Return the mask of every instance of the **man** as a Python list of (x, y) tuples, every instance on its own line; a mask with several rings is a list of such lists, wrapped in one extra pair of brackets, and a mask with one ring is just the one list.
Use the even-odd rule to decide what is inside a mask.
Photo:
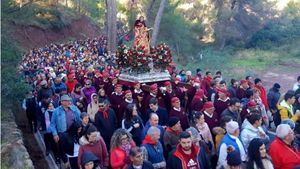
[(176, 94), (172, 87), (172, 85), (170, 81), (166, 81), (164, 84), (166, 90), (163, 94), (164, 99), (167, 111), (170, 111), (172, 107), (171, 103), (171, 99), (174, 97), (176, 97)]
[(215, 112), (217, 113), (218, 117), (220, 117), (222, 112), (227, 108), (228, 108), (229, 102), (228, 92), (225, 88), (222, 88), (218, 89), (218, 99), (214, 102)]
[(207, 124), (211, 132), (214, 129), (212, 128), (219, 126), (219, 116), (216, 114), (215, 109), (213, 103), (214, 102), (208, 101), (210, 102), (205, 102), (203, 108), (203, 112), (205, 121)]
[(137, 107), (140, 113), (144, 113), (146, 111), (143, 108), (143, 104), (144, 94), (143, 89), (142, 91), (141, 86), (139, 82), (135, 82), (134, 84), (134, 88), (132, 94), (132, 98), (136, 101), (137, 105)]
[(143, 159), (142, 149), (138, 147), (133, 147), (129, 152), (129, 156), (131, 163), (128, 167), (128, 169), (154, 169), (154, 168), (150, 162), (146, 160)]
[(143, 140), (146, 135), (149, 128), (153, 126), (159, 128), (161, 132), (161, 136), (160, 139), (161, 143), (163, 141), (163, 137), (164, 129), (160, 124), (159, 126), (159, 117), (156, 113), (152, 113), (149, 115), (149, 119), (144, 128), (143, 133)]
[(245, 148), (246, 149), (248, 149), (249, 144), (252, 139), (257, 138), (263, 139), (265, 144), (267, 144), (269, 142), (269, 138), (264, 131), (261, 126), (262, 122), (262, 117), (260, 114), (256, 113), (253, 113), (248, 116), (247, 120), (244, 121), (244, 123), (246, 123), (244, 128), (241, 133), (241, 141), (242, 141)]
[(179, 139), (179, 143), (175, 150), (171, 153), (168, 160), (167, 165), (169, 169), (211, 169), (210, 165), (203, 148), (199, 147), (194, 144), (193, 143), (192, 138), (189, 132), (183, 131), (180, 135)]
[(264, 105), (266, 109), (268, 109), (267, 94), (265, 88), (263, 87), (261, 79), (257, 78), (254, 80), (254, 85), (255, 83), (254, 87), (258, 89), (260, 92), (260, 97), (262, 101), (262, 102)]
[(180, 101), (179, 98), (175, 97), (174, 96), (171, 100), (173, 108), (171, 110), (169, 116), (172, 117), (178, 117), (180, 119), (181, 125), (183, 130), (187, 129), (189, 126), (188, 117), (186, 113), (180, 105)]
[(271, 89), (269, 91), (267, 96), (268, 104), (270, 111), (274, 114), (277, 110), (277, 105), (281, 95), (280, 92), (280, 90), (281, 86), (277, 83), (275, 83)]
[(55, 109), (54, 108), (53, 114), (51, 120), (50, 126), (52, 133), (54, 137), (55, 142), (58, 142), (59, 140), (59, 134), (67, 131), (69, 127), (73, 124), (74, 121), (80, 121), (80, 112), (78, 108), (76, 106), (72, 105), (72, 99), (67, 95), (63, 95), (61, 98), (61, 106), (60, 106)]
[(35, 91), (28, 91), (27, 96), (26, 94), (26, 99), (23, 100), (23, 104), (22, 106), (23, 108), (26, 112), (26, 114), (30, 130), (35, 133), (37, 132), (37, 107), (36, 98), (33, 92)]
[(152, 113), (156, 113), (158, 115), (159, 119), (159, 125), (164, 126), (166, 126), (168, 121), (168, 115), (167, 110), (163, 108), (158, 105), (158, 101), (157, 98), (151, 98), (149, 102), (149, 105), (150, 109), (147, 109), (147, 110), (144, 116), (146, 117), (143, 117), (142, 115), (144, 122), (148, 121), (149, 117), (150, 114)]
[(240, 81), (240, 85), (237, 90), (236, 93), (237, 98), (241, 100), (242, 99), (246, 97), (246, 90), (249, 88), (248, 81), (243, 79), (243, 80)]
[(131, 90), (126, 90), (124, 93), (124, 99), (121, 104), (120, 108), (124, 115), (126, 109), (129, 103), (130, 104), (134, 104), (136, 107), (136, 101), (133, 99)]
[(150, 90), (149, 95), (145, 96), (145, 98), (143, 102), (143, 109), (146, 110), (149, 108), (149, 103), (151, 98), (157, 98), (158, 91), (158, 87), (156, 83), (154, 85), (153, 83), (150, 87)]
[(207, 93), (210, 87), (211, 82), (213, 78), (212, 75), (213, 74), (209, 71), (207, 71), (205, 77), (204, 76), (203, 80), (201, 84), (201, 87), (204, 91), (204, 93)]
[(277, 107), (279, 111), (281, 122), (281, 123), (294, 124), (299, 119), (300, 113), (294, 113), (293, 105), (295, 102), (295, 92), (293, 90), (288, 90), (284, 96), (284, 101), (283, 99)]
[(269, 91), (267, 95), (267, 97), (269, 109), (271, 112), (273, 116), (273, 120), (276, 126), (278, 126), (279, 125), (281, 120), (280, 119), (277, 107), (277, 105), (281, 96), (280, 89), (281, 86), (277, 83), (275, 83), (271, 89)]
[(236, 97), (236, 93), (238, 86), (238, 81), (235, 79), (231, 79), (231, 85), (228, 89), (229, 95), (230, 93), (230, 98), (232, 98)]
[(76, 84), (78, 83), (76, 79), (75, 78), (75, 74), (70, 74), (66, 77), (68, 77), (68, 82), (67, 80), (66, 85), (68, 93), (71, 93), (73, 90)]
[(53, 88), (48, 87), (48, 82), (46, 80), (42, 80), (44, 81), (41, 81), (40, 86), (41, 84), (41, 88), (38, 92), (37, 97), (37, 101), (41, 107), (42, 108), (47, 109), (48, 103), (49, 105), (50, 101), (53, 96), (54, 92), (52, 89)]
[(114, 132), (117, 128), (117, 119), (114, 111), (112, 110), (114, 109), (109, 108), (109, 101), (107, 100), (99, 100), (99, 107), (98, 111), (95, 116), (95, 125), (100, 133), (104, 140), (108, 150), (109, 150), (110, 141), (112, 136)]
[(115, 89), (113, 93), (112, 91), (111, 97), (110, 95), (109, 99), (111, 103), (111, 108), (113, 109), (116, 114), (118, 125), (119, 123), (120, 125), (122, 120), (124, 115), (124, 111), (122, 110), (121, 109), (121, 105), (123, 101), (124, 98), (122, 86), (121, 84), (117, 84), (116, 86), (115, 84)]
[(295, 137), (293, 131), (288, 124), (281, 124), (277, 127), (276, 132), (276, 136), (277, 136), (270, 146), (269, 153), (272, 159), (273, 164), (275, 169), (293, 169), (300, 165), (300, 152), (295, 149), (292, 145), (292, 141), (293, 142)]
[(257, 105), (255, 101), (254, 100), (250, 100), (247, 105), (246, 107), (242, 108), (242, 110), (240, 114), (242, 122), (246, 119), (246, 117), (250, 115), (253, 111), (257, 111), (261, 114), (260, 110), (257, 109)]
[(177, 117), (171, 117), (168, 122), (168, 126), (164, 134), (163, 138), (165, 149), (168, 153), (169, 152), (176, 148), (177, 145), (179, 141), (179, 136), (182, 131), (182, 130), (179, 118)]
[(159, 141), (161, 133), (159, 128), (153, 126), (148, 129), (147, 134), (144, 140), (143, 141), (142, 145), (144, 160), (146, 160), (150, 161), (155, 169), (165, 168), (166, 166), (166, 162), (164, 156), (163, 147), (160, 141)]
[(58, 78), (57, 76), (54, 80), (54, 82), (52, 86), (53, 91), (55, 91), (55, 89), (60, 89), (61, 92), (63, 89), (67, 89), (67, 85), (66, 87), (65, 83), (62, 82), (62, 78), (58, 76)]
[(245, 150), (243, 145), (239, 138), (238, 138), (240, 133), (239, 126), (239, 124), (235, 121), (231, 121), (226, 124), (226, 129), (227, 133), (226, 134), (223, 138), (220, 144), (219, 153), (218, 165), (219, 167), (228, 165), (226, 164), (226, 159), (228, 154), (227, 151), (228, 146), (233, 146), (235, 150), (239, 152), (242, 160), (244, 163), (246, 160), (246, 150)]
[(201, 89), (197, 89), (195, 94), (194, 95), (190, 105), (189, 110), (190, 112), (195, 111), (201, 111), (203, 109), (204, 101), (205, 103), (204, 98), (204, 91)]
[[(67, 95), (63, 95), (60, 100), (61, 100), (61, 106), (58, 107), (53, 111), (50, 125), (50, 129), (52, 133), (54, 140), (56, 143), (60, 143), (60, 138), (61, 136), (62, 138), (62, 134), (66, 132), (74, 122), (80, 122), (80, 110), (74, 105), (72, 105), (72, 98)], [(64, 152), (60, 151), (60, 155), (62, 159), (65, 164), (67, 163), (67, 158), (64, 153)], [(58, 145), (60, 146), (62, 145), (61, 144)], [(61, 150), (62, 150), (61, 146), (60, 149)]]
[(221, 119), (222, 118), (226, 116), (228, 116), (239, 123), (240, 126), (242, 122), (241, 119), (240, 114), (241, 104), (239, 99), (237, 98), (232, 98), (229, 103), (229, 104), (228, 108), (223, 111), (221, 115)]

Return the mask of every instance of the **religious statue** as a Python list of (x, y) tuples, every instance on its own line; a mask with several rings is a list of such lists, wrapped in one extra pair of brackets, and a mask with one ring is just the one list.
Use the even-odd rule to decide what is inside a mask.
[(142, 16), (137, 20), (135, 21), (134, 28), (134, 36), (135, 34), (134, 42), (133, 46), (136, 47), (142, 47), (147, 55), (148, 54), (150, 53), (150, 45), (149, 30), (152, 30), (146, 27), (145, 21), (143, 16)]

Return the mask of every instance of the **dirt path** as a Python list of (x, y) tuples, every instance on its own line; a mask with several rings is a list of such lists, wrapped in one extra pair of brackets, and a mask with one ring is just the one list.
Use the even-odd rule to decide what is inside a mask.
[(296, 63), (283, 63), (278, 66), (274, 67), (271, 67), (267, 70), (259, 72), (257, 72), (259, 78), (260, 77), (263, 81), (263, 83), (266, 89), (269, 90), (273, 85), (273, 84), (277, 82), (278, 83), (281, 85), (281, 93), (285, 93), (287, 90), (292, 89), (293, 85), (296, 81), (297, 77), (300, 76), (300, 64)]

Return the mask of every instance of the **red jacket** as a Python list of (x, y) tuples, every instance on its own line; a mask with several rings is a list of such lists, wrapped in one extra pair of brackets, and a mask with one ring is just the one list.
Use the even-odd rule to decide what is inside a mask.
[(255, 88), (257, 88), (260, 92), (260, 98), (262, 99), (262, 103), (263, 103), (266, 109), (268, 109), (267, 97), (266, 90), (265, 91), (264, 87), (256, 85), (255, 84)]
[(280, 139), (278, 138), (276, 138), (271, 144), (270, 146), (269, 153), (272, 158), (273, 164), (275, 169), (293, 169), (295, 166), (300, 165), (300, 152), (297, 151), (290, 147)]
[(66, 84), (68, 91), (68, 93), (71, 93), (73, 90), (76, 84), (78, 83), (77, 80), (72, 80), (74, 81), (67, 81)]
[[(111, 151), (110, 158), (111, 167), (114, 169), (121, 169), (126, 168), (129, 161), (129, 157), (127, 157), (126, 152), (124, 150), (119, 147), (116, 148)], [(131, 145), (131, 147), (135, 147), (136, 146), (134, 142), (132, 142)]]

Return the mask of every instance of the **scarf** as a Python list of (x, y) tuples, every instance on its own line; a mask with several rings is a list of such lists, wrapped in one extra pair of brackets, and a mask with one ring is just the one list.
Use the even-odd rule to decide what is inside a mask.
[(146, 138), (144, 139), (142, 144), (147, 144), (156, 145), (157, 143), (157, 141), (154, 141), (148, 134), (144, 137)]
[(119, 146), (121, 147), (121, 149), (125, 151), (127, 156), (129, 155), (129, 152), (131, 148), (132, 147), (130, 143), (128, 143), (124, 145)]
[(106, 119), (108, 118), (108, 114), (107, 111), (103, 110), (103, 108), (99, 108), (98, 111), (102, 113), (105, 120)]

